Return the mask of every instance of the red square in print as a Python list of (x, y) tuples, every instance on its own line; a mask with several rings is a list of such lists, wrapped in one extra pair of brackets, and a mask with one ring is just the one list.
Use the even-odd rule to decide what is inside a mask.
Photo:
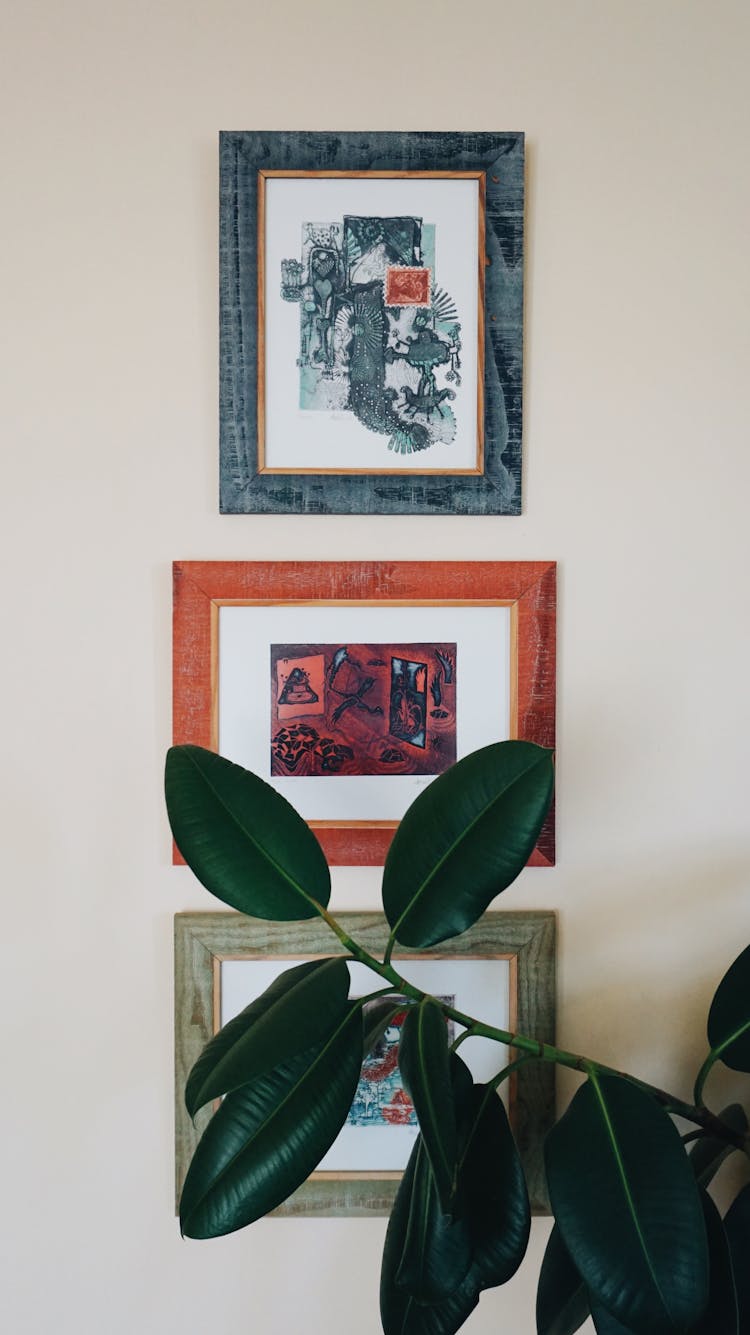
[(430, 306), (430, 270), (422, 267), (390, 266), (386, 272), (386, 283), (385, 302), (386, 306)]

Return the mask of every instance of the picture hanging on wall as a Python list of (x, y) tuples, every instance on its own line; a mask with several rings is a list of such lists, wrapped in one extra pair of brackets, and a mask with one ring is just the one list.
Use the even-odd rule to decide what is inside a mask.
[[(209, 1105), (197, 1111), (194, 1122), (185, 1107), (184, 1086), (192, 1066), (215, 1033), (256, 998), (291, 962), (340, 954), (344, 947), (322, 921), (274, 923), (224, 911), (176, 914), (175, 920), (175, 1090), (176, 1186), (178, 1199), (190, 1160), (214, 1110)], [(412, 985), (449, 999), (449, 1003), (500, 1027), (533, 1034), (542, 1041), (555, 1042), (555, 919), (551, 912), (486, 912), (478, 923), (458, 937), (425, 951), (397, 945), (392, 959)], [(401, 1176), (418, 1132), (414, 1110), (398, 1071), (397, 1052), (400, 1018), (397, 1014), (364, 1064), (351, 1108), (341, 1133), (309, 1179), (273, 1213), (291, 1215), (381, 1216), (390, 1213)], [(522, 1064), (502, 1086), (513, 1130), (523, 1161), (534, 1209), (548, 1210), (543, 1164), (543, 1141), (554, 1120), (554, 1071), (548, 1062)], [(337, 914), (343, 928), (374, 954), (384, 952), (390, 928), (381, 912)], [(488, 1080), (497, 1068), (497, 1047), (492, 1041), (475, 1037), (461, 1049), (476, 1081)], [(353, 961), (348, 964), (352, 996), (372, 987), (366, 967)]]
[(521, 510), (524, 139), (521, 133), (412, 132), (246, 132), (220, 135), (220, 361), (221, 509), (223, 513), (518, 514)]
[[(257, 774), (281, 793), (312, 826), (330, 864), (382, 865), (399, 821), (419, 792), (458, 759), (490, 743), (516, 737), (553, 748), (555, 732), (555, 564), (551, 562), (177, 562), (174, 567), (174, 742), (204, 745)], [(543, 866), (554, 863), (554, 824), (549, 815), (530, 861)]]

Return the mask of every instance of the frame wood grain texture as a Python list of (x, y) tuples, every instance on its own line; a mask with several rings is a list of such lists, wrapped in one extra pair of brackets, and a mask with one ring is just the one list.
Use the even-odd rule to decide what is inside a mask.
[[(173, 737), (175, 744), (192, 743), (216, 750), (218, 733), (218, 615), (221, 605), (341, 603), (508, 606), (511, 610), (512, 651), (511, 736), (553, 747), (555, 739), (556, 571), (555, 562), (175, 562), (173, 568)], [(342, 822), (337, 824), (310, 822), (331, 865), (382, 865), (398, 822)], [(555, 860), (554, 812), (551, 808), (529, 865), (550, 866)]]
[[(220, 134), (220, 507), (222, 513), (458, 513), (517, 514), (521, 512), (521, 470), (523, 301), (524, 135), (516, 132), (390, 132), (230, 131)], [(262, 394), (264, 342), (263, 230), (265, 181), (274, 176), (477, 178), (480, 182), (480, 220), (478, 354), (482, 370), (477, 391), (480, 430), (478, 471), (371, 469), (366, 473), (265, 470), (263, 452), (265, 402)]]
[[(341, 944), (322, 922), (272, 923), (229, 912), (175, 914), (175, 1107), (176, 1189), (178, 1201), (187, 1168), (200, 1136), (211, 1115), (210, 1108), (199, 1111), (194, 1126), (184, 1106), (184, 1088), (189, 1070), (216, 1029), (221, 962), (230, 959), (286, 958), (290, 961), (345, 953)], [(489, 912), (468, 932), (427, 952), (401, 947), (393, 954), (408, 978), (408, 957), (457, 959), (506, 958), (510, 960), (512, 1029), (550, 1044), (555, 1042), (555, 915), (549, 912)], [(527, 1177), (533, 1210), (538, 1213), (549, 1212), (543, 1164), (543, 1140), (554, 1119), (554, 1069), (551, 1063), (530, 1063), (520, 1068), (510, 1081), (511, 1119)], [(394, 1199), (400, 1173), (316, 1173), (273, 1213), (281, 1215), (330, 1215), (365, 1216), (388, 1215)], [(389, 928), (382, 913), (339, 913), (338, 918), (346, 932), (375, 955), (383, 956)]]

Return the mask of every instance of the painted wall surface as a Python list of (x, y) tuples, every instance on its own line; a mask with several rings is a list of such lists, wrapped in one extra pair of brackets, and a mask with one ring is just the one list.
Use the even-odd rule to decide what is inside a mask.
[[(0, 17), (3, 146), (2, 357), (4, 683), (3, 918), (2, 1306), (12, 1335), (167, 1335), (208, 1330), (376, 1335), (380, 1221), (268, 1221), (217, 1243), (182, 1243), (172, 1213), (172, 913), (212, 904), (185, 868), (173, 869), (161, 797), (161, 761), (170, 736), (170, 563), (173, 558), (555, 558), (560, 562), (558, 866), (525, 871), (504, 904), (559, 910), (559, 1041), (686, 1093), (704, 1049), (703, 1016), (715, 982), (748, 937), (748, 436), (748, 9), (742, 0), (553, 0), (381, 5), (113, 0), (5, 0)], [(219, 518), (217, 503), (217, 136), (219, 128), (521, 128), (527, 133), (528, 179), (524, 513), (520, 518)], [(510, 1287), (485, 1297), (466, 1327), (474, 1335), (533, 1331), (533, 1290), (548, 1223), (536, 1222), (528, 1260)], [(333, 902), (343, 909), (377, 905), (377, 872), (339, 869)], [(559, 1082), (563, 1104), (575, 1082)]]

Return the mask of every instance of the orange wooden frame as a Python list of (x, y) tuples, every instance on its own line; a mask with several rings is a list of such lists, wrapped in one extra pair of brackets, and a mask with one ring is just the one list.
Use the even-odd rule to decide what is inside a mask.
[[(555, 739), (556, 571), (555, 562), (305, 562), (191, 561), (173, 563), (173, 743), (193, 743), (217, 750), (218, 722), (218, 619), (220, 606), (337, 603), (424, 605), (508, 606), (511, 610), (511, 735), (552, 748)], [(382, 865), (398, 822), (343, 822), (310, 822), (331, 865)], [(552, 866), (555, 857), (554, 818), (552, 810), (530, 861), (531, 865)]]

